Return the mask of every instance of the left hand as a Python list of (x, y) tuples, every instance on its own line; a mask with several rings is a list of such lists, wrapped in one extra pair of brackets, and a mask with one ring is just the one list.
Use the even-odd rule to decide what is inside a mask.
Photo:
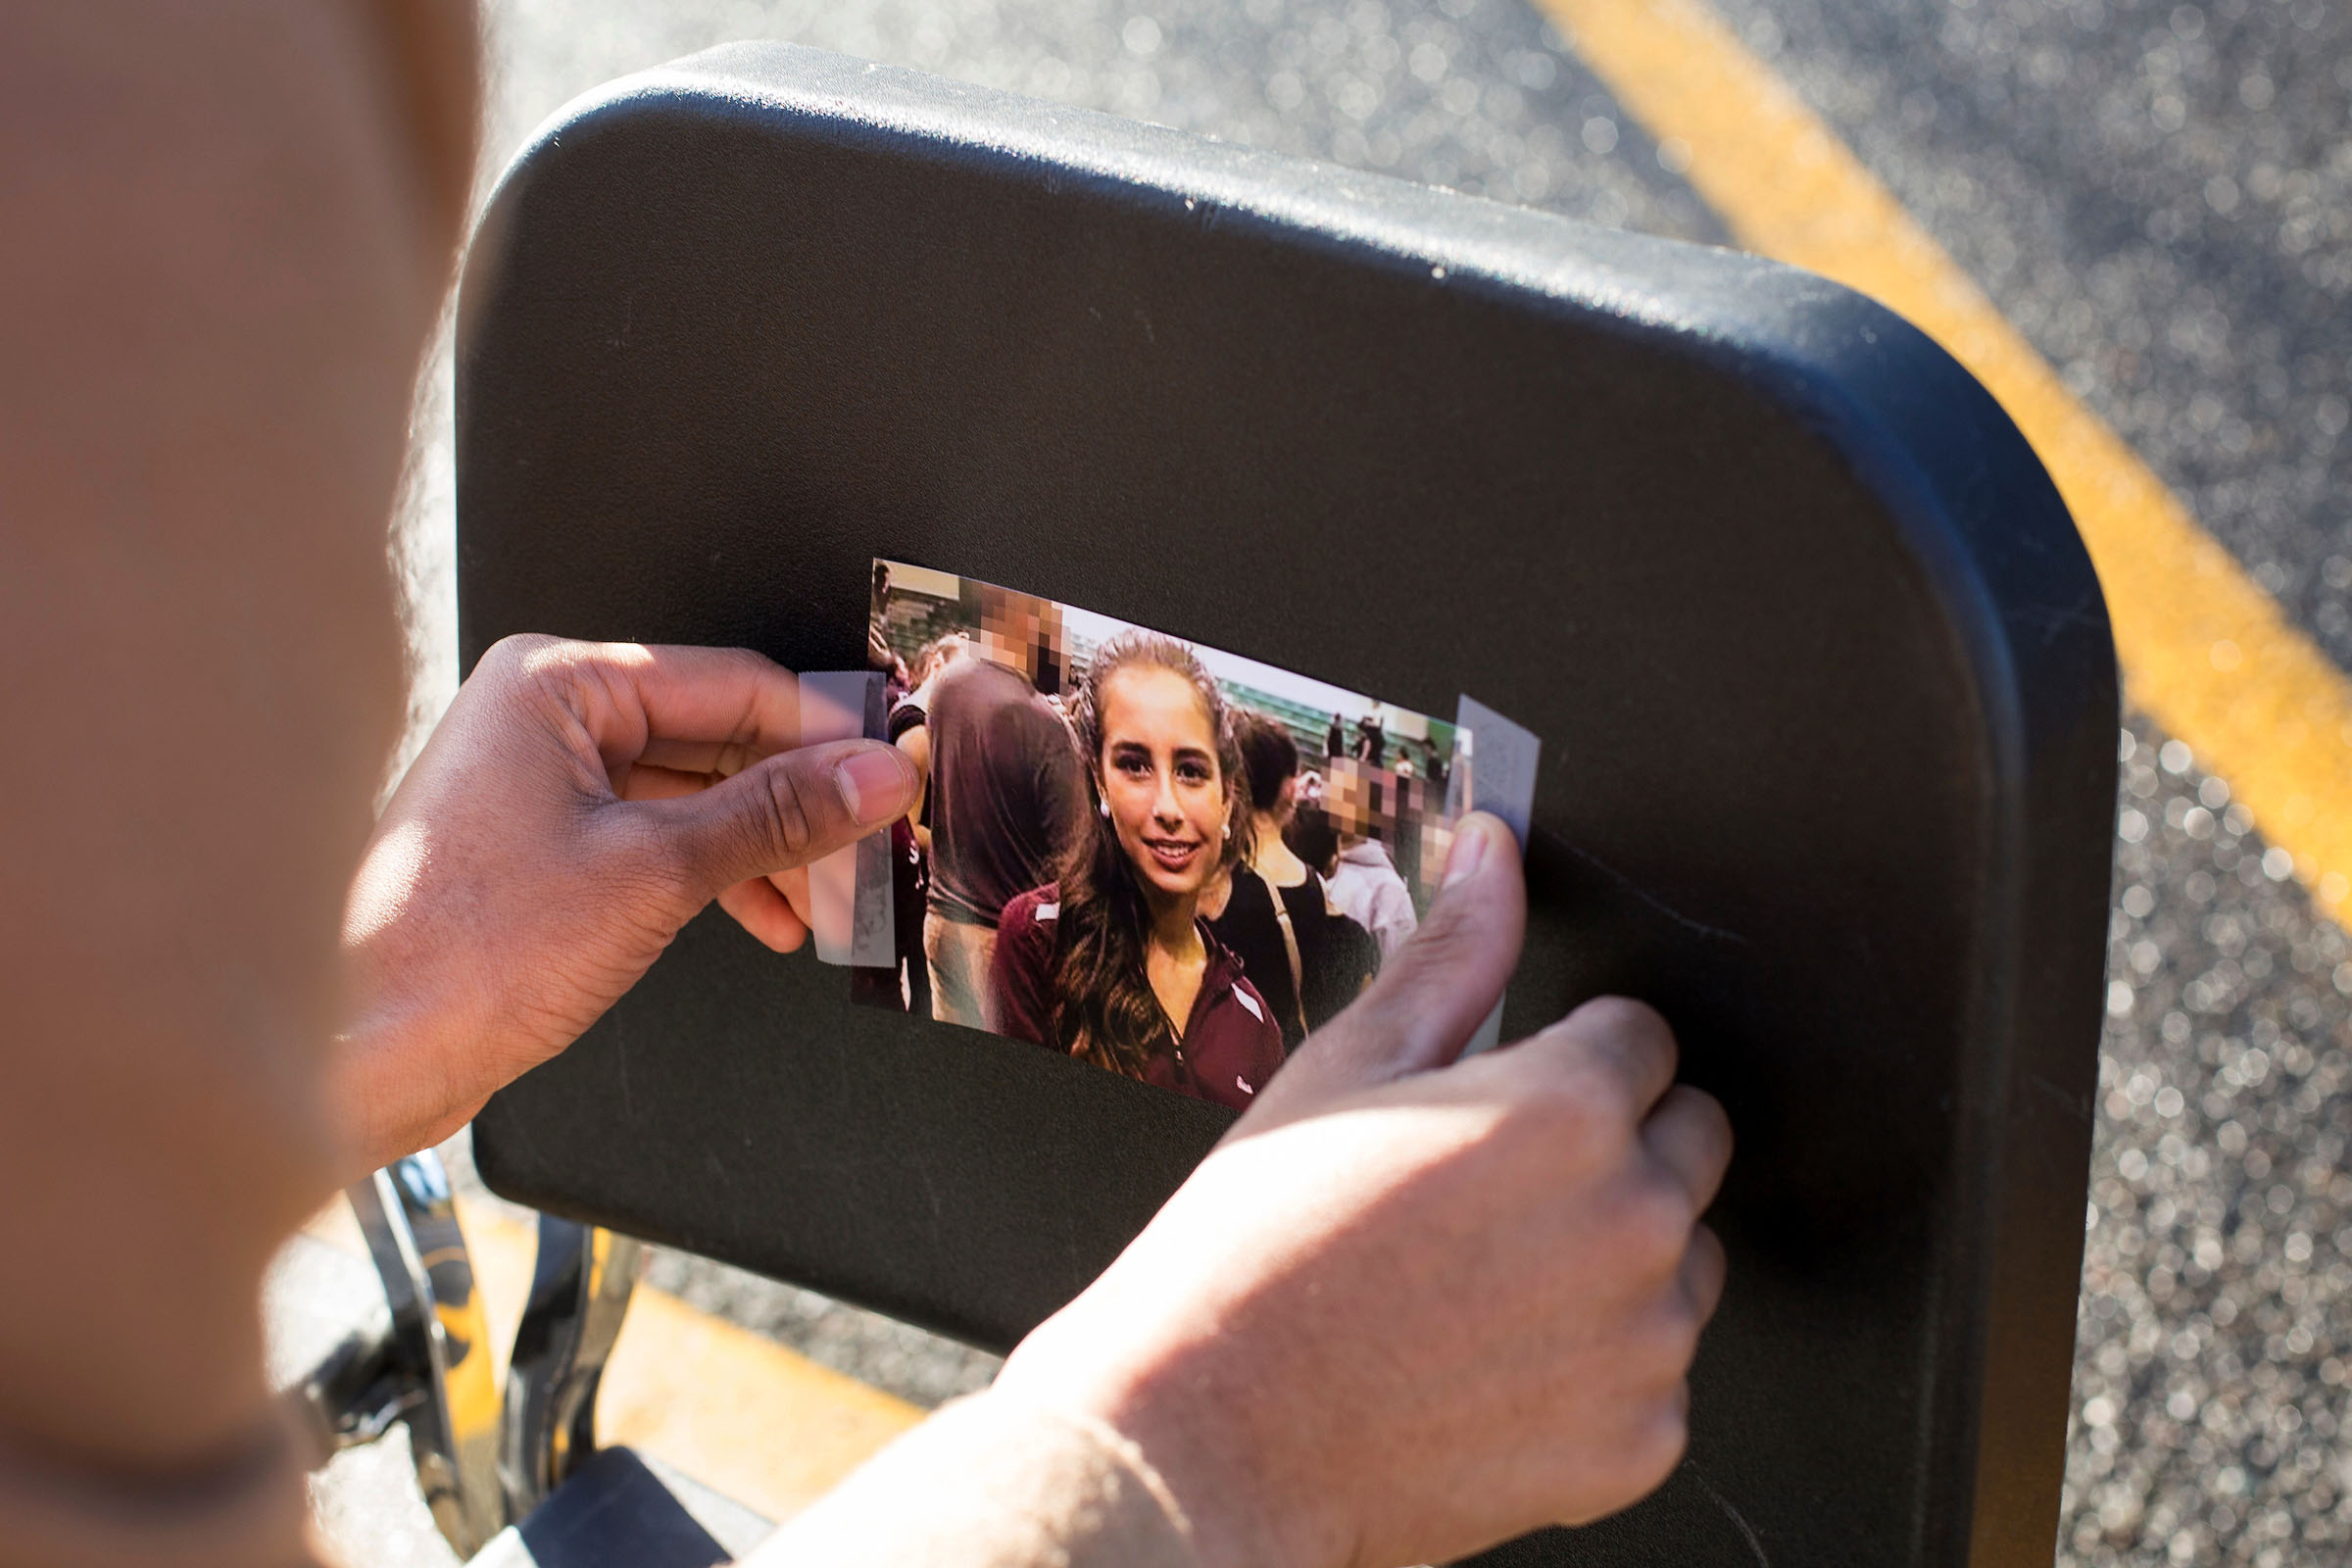
[(808, 936), (806, 865), (906, 812), (916, 790), (915, 768), (892, 746), (863, 740), (800, 748), (800, 692), (793, 674), (751, 652), (512, 637), (491, 648), (468, 679), (380, 817), (350, 893), (343, 937), (357, 995), (339, 1067), (338, 1099), (368, 1169), (450, 1136), (500, 1087), (563, 1051), (645, 972), (687, 921), (715, 898), (751, 934), (783, 953)]
[(1689, 1367), (1725, 1284), (1725, 1252), (1701, 1219), (1732, 1154), (1731, 1127), (1715, 1100), (1675, 1080), (1679, 1048), (1664, 1018), (1636, 1001), (1597, 998), (1528, 1039), (1462, 1060), (1458, 1054), (1500, 998), (1522, 947), (1526, 899), (1516, 840), (1498, 817), (1464, 816), (1431, 914), (1360, 1000), (1309, 1039), (1149, 1225), (1098, 1280), (1016, 1348), (987, 1396), (1109, 1427), (1136, 1446), (1190, 1528), (1197, 1560), (1239, 1568), (1377, 1568), (1380, 1564), (1448, 1562), (1542, 1525), (1585, 1523), (1634, 1503), (1675, 1470), (1688, 1439)]

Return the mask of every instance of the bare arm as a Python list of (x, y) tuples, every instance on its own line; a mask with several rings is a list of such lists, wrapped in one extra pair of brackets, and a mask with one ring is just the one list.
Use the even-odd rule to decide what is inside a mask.
[(384, 543), (418, 354), (442, 298), (473, 155), (473, 30), (466, 6), (225, 0), (204, 5), (94, 3), (0, 7), (0, 295), (11, 302), (0, 361), (0, 714), (15, 796), (0, 853), (0, 991), (9, 1008), (0, 1130), (0, 1254), (23, 1261), (0, 1296), (0, 1452), (54, 1472), (26, 1488), (0, 1481), (0, 1559), (43, 1550), (20, 1507), (71, 1509), (75, 1476), (105, 1494), (165, 1480), (287, 1489), (295, 1514), (254, 1513), (253, 1561), (294, 1559), (300, 1483), (270, 1461), (255, 1296), (274, 1243), (331, 1191), (340, 1164), (319, 1077), (340, 996), (334, 919), (401, 710), (402, 660)]
[(926, 856), (931, 850), (931, 831), (919, 819), (928, 797), (930, 783), (931, 748), (928, 724), (914, 726), (900, 737), (896, 744), (914, 765), (918, 779), (915, 801), (906, 817), (918, 845)]

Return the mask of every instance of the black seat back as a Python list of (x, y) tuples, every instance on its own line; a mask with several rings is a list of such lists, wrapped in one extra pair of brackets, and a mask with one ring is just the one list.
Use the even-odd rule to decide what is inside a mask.
[[(2056, 1519), (2098, 1034), (2118, 697), (2103, 600), (2066, 512), (2031, 450), (1986, 393), (1917, 331), (1853, 293), (1781, 268), (786, 47), (744, 45), (626, 80), (564, 111), (509, 172), (473, 247), (460, 320), (458, 472), (463, 660), (511, 632), (749, 646), (805, 670), (860, 666), (871, 559), (879, 555), (1023, 588), (1443, 714), (1465, 690), (1540, 734), (1528, 943), (1508, 1003), (1506, 1038), (1604, 990), (1652, 1001), (1681, 1033), (1688, 1075), (1728, 1104), (1740, 1149), (1717, 1213), (1733, 1283), (1695, 1372), (1691, 1460), (1659, 1495), (1619, 1519), (1504, 1547), (1494, 1562), (1939, 1564), (2046, 1561)], [(1002, 1348), (1089, 1282), (1221, 1134), (1225, 1113), (1035, 1050), (852, 1004), (840, 971), (769, 954), (711, 911), (568, 1054), (499, 1095), (476, 1123), (476, 1157), (494, 1188), (525, 1201), (726, 1259)]]

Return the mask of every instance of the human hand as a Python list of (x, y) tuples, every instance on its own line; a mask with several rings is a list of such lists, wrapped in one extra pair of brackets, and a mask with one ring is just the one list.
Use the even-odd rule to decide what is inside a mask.
[(1594, 1000), (1535, 1037), (1463, 1062), (1453, 1059), (1499, 996), (1521, 948), (1525, 900), (1514, 840), (1495, 817), (1465, 817), (1432, 916), (1358, 1003), (1311, 1039), (1140, 1237), (1098, 1282), (1014, 1350), (995, 1393), (1104, 1422), (1135, 1442), (1188, 1512), (1201, 1560), (1233, 1565), (1389, 1565), (1447, 1560), (1545, 1524), (1586, 1522), (1635, 1502), (1670, 1474), (1686, 1445), (1686, 1372), (1722, 1289), (1723, 1251), (1697, 1217), (1711, 1201), (1731, 1152), (1729, 1124), (1711, 1097), (1673, 1083), (1677, 1047), (1663, 1019), (1638, 1002)]
[(715, 897), (748, 931), (778, 952), (796, 949), (808, 933), (805, 865), (906, 812), (915, 791), (915, 770), (893, 746), (858, 740), (800, 748), (801, 697), (793, 675), (751, 652), (513, 637), (491, 648), (463, 688), (380, 817), (351, 891), (343, 937), (356, 994), (336, 1093), (368, 1168), (450, 1136), (500, 1087), (564, 1050), (642, 975), (683, 925)]

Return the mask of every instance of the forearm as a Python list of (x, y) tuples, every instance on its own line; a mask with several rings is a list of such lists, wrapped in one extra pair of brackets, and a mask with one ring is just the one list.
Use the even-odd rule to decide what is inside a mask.
[(336, 1035), (329, 1072), (329, 1095), (354, 1167), (343, 1173), (347, 1180), (445, 1140), (466, 1123), (498, 1084), (484, 1046), (499, 1033), (490, 988), (471, 967), (451, 962), (451, 948), (479, 946), (439, 928), (435, 910), (475, 902), (475, 890), (437, 888), (430, 879), (462, 867), (467, 857), (447, 856), (440, 866), (420, 847), (431, 836), (406, 822), (406, 800), (396, 797), (360, 865), (347, 906), (342, 947), (350, 1012)]
[(13, 1024), (0, 1105), (0, 1169), (11, 1195), (0, 1252), (24, 1264), (0, 1306), (0, 1443), (125, 1470), (209, 1463), (245, 1437), (266, 1391), (253, 1298), (273, 1243), (333, 1189), (318, 1095), (320, 1047), (333, 1022), (333, 909), (398, 711), (399, 652), (382, 543), (413, 374), (437, 304), (452, 233), (415, 199), (422, 163), (379, 112), (402, 77), (376, 51), (377, 10), (252, 1), (231, 6), (0, 7), (0, 89), (50, 126), (0, 151), (0, 281), (17, 308), (14, 354), (0, 389), (0, 576), (13, 590), (0, 641), (14, 668), (42, 670), (6, 695), (12, 778), (39, 777), (57, 755), (75, 758), (74, 784), (13, 826), (0, 879), (20, 922), (0, 983)]
[(780, 1568), (820, 1563), (830, 1568), (1203, 1568), (1191, 1523), (1138, 1448), (1110, 1428), (991, 1394), (956, 1401), (891, 1446), (764, 1544), (745, 1568)]
[(0, 642), (13, 668), (41, 670), (0, 699), (20, 780), (74, 757), (74, 780), (14, 825), (0, 862), (12, 925), (0, 977), (13, 1031), (0, 1052), (1, 1254), (20, 1264), (0, 1304), (0, 1563), (289, 1564), (303, 1559), (301, 1474), (272, 1423), (255, 1298), (276, 1243), (332, 1191), (337, 1159), (320, 1091), (323, 1044), (335, 1021), (334, 912), (398, 719), (401, 664), (383, 544), (414, 375), (442, 292), (471, 159), (471, 27), (462, 4), (241, 4), (0, 7), (0, 97), (37, 106), (41, 131), (0, 146), (0, 286), (18, 310), (0, 391)]
[(1190, 1522), (1142, 1453), (1110, 1428), (988, 1393), (951, 1403), (866, 1463), (746, 1558), (746, 1568), (792, 1568), (800, 1563), (825, 1563), (825, 1568), (1037, 1568), (1049, 1562), (1071, 1568), (1202, 1568)]

